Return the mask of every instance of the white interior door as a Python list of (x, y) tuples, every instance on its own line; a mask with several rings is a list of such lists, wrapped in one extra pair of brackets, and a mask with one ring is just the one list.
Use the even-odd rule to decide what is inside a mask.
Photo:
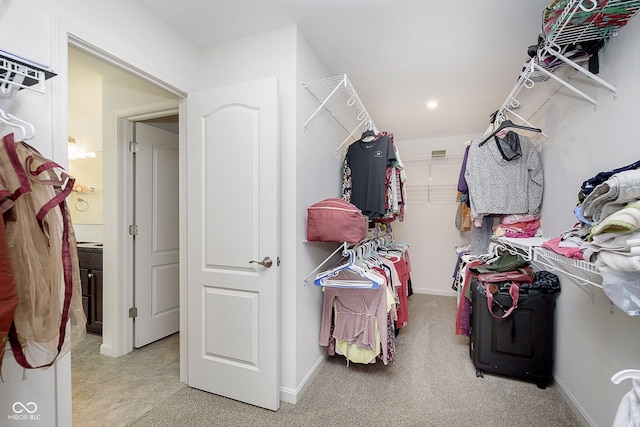
[(135, 287), (134, 296), (137, 315), (134, 321), (135, 347), (140, 347), (179, 331), (180, 316), (179, 289), (179, 187), (178, 183), (179, 161), (179, 142), (178, 134), (140, 122), (135, 122), (135, 139), (138, 144), (135, 163), (135, 220), (138, 230), (135, 240)]
[(203, 390), (273, 410), (279, 409), (278, 269), (278, 123), (276, 78), (268, 78), (188, 95), (188, 147), (187, 160), (188, 242), (188, 385)]

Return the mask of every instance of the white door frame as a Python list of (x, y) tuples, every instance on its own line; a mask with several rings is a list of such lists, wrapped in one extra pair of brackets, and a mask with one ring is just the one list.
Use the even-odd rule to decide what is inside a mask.
[[(114, 111), (117, 126), (116, 135), (117, 141), (115, 153), (117, 166), (116, 185), (116, 205), (120, 207), (117, 212), (116, 225), (115, 230), (105, 230), (105, 239), (110, 232), (115, 239), (115, 263), (117, 267), (112, 270), (117, 272), (113, 288), (116, 288), (109, 299), (106, 293), (108, 288), (104, 285), (105, 301), (109, 301), (103, 308), (104, 315), (113, 321), (113, 327), (106, 327), (103, 322), (103, 342), (100, 353), (117, 357), (134, 350), (133, 321), (129, 318), (123, 317), (121, 313), (127, 313), (129, 308), (134, 306), (134, 299), (132, 283), (134, 274), (133, 256), (134, 252), (133, 239), (128, 234), (128, 225), (134, 223), (133, 212), (131, 205), (133, 198), (133, 178), (132, 157), (129, 153), (129, 143), (133, 137), (134, 122), (172, 115), (180, 113), (180, 101), (176, 99), (157, 102)], [(185, 206), (186, 193), (180, 190), (180, 207)], [(184, 275), (181, 261), (181, 294)], [(186, 243), (186, 236), (181, 238), (181, 245)], [(181, 329), (187, 325), (181, 322)], [(110, 336), (105, 337), (105, 332), (109, 332)], [(182, 165), (178, 174), (182, 174)], [(181, 338), (181, 352), (183, 347)], [(182, 223), (182, 211), (180, 217)]]
[[(113, 174), (123, 167), (116, 160), (121, 158), (128, 148), (118, 143), (130, 122), (147, 114), (158, 116), (178, 113), (182, 123), (185, 116), (185, 92), (132, 65), (124, 59), (128, 55), (111, 45), (106, 46), (103, 40), (61, 17), (53, 15), (52, 20), (52, 68), (62, 75), (68, 76), (68, 48), (69, 44), (172, 93), (179, 99), (170, 106), (157, 107), (154, 111), (119, 111), (115, 148), (109, 166)], [(108, 189), (105, 181), (105, 195), (115, 201), (114, 206), (104, 212), (105, 240), (105, 252), (103, 256), (105, 293), (104, 297), (107, 302), (115, 302), (105, 312), (104, 338), (106, 333), (114, 337), (119, 334), (120, 338), (101, 347), (101, 353), (116, 357), (128, 353), (127, 346), (133, 346), (132, 329), (126, 314), (133, 301), (115, 283), (126, 281), (126, 274), (119, 271), (118, 266), (123, 264), (128, 238), (126, 215), (117, 213), (125, 211), (124, 194), (122, 187), (127, 185), (122, 179), (118, 179), (117, 187)], [(186, 128), (180, 123), (179, 143), (180, 245), (184, 249), (180, 253), (180, 327), (185, 333), (181, 334), (180, 347), (180, 381), (186, 383), (187, 357), (186, 335), (187, 329), (186, 312), (187, 266), (186, 257), (187, 249), (186, 214)], [(52, 116), (52, 158), (65, 167), (67, 166), (68, 102), (68, 83), (66, 79), (54, 78), (51, 82)], [(56, 380), (56, 402), (58, 422), (62, 425), (71, 417), (70, 373)], [(69, 382), (64, 381), (68, 376)]]

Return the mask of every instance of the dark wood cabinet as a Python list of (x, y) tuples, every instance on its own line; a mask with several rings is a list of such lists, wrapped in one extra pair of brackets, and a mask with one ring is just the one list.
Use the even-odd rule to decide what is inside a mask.
[(82, 288), (82, 298), (84, 311), (87, 319), (87, 324), (86, 328), (87, 332), (102, 335), (103, 307), (103, 283), (102, 260), (102, 250), (94, 247), (86, 247), (78, 246), (78, 259), (79, 263)]

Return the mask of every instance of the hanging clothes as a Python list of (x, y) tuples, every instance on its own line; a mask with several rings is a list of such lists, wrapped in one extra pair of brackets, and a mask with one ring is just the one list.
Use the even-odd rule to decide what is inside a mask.
[(405, 185), (406, 177), (405, 168), (401, 160), (392, 132), (380, 132), (372, 138), (369, 133), (365, 133), (361, 139), (350, 146), (343, 161), (342, 172), (342, 198), (360, 208), (365, 216), (375, 223), (389, 223), (396, 220), (403, 221), (406, 203), (406, 192)]
[[(349, 256), (349, 260), (316, 276), (316, 285), (323, 286), (324, 296), (320, 336), (320, 345), (325, 346), (329, 355), (341, 354), (353, 363), (373, 363), (377, 360), (381, 360), (383, 364), (393, 364), (395, 360), (395, 336), (398, 330), (408, 322), (408, 302), (410, 275), (410, 266), (408, 261), (406, 244), (392, 241), (388, 236), (380, 238), (372, 237), (343, 252), (344, 256)], [(339, 274), (349, 269), (358, 269), (369, 268), (376, 277), (382, 278), (384, 282), (373, 288), (369, 282), (346, 276), (343, 284)], [(356, 253), (358, 262), (352, 257)], [(360, 274), (364, 279), (367, 274)]]
[[(9, 332), (17, 303), (17, 295), (12, 271), (10, 255), (6, 237), (4, 220), (0, 215), (0, 347), (0, 373)], [(2, 184), (0, 184), (0, 189), (2, 188)]]
[[(345, 341), (354, 343), (359, 347), (363, 347), (375, 352), (382, 343), (386, 343), (387, 339), (387, 287), (381, 287), (374, 289), (347, 289), (326, 287), (323, 304), (320, 340), (320, 345), (327, 346), (329, 342), (329, 333), (331, 322), (331, 315), (335, 302), (335, 313), (333, 337), (338, 341)], [(382, 348), (384, 364), (388, 363), (386, 345)]]
[(491, 214), (531, 214), (538, 213), (541, 207), (543, 190), (543, 173), (539, 155), (529, 138), (509, 130), (506, 137), (509, 141), (518, 140), (519, 148), (510, 147), (508, 153), (511, 160), (506, 160), (503, 156), (498, 142), (489, 141), (480, 147), (480, 140), (473, 141), (469, 149), (465, 172), (465, 178), (468, 184), (472, 219), (476, 220)]
[(615, 427), (636, 427), (640, 425), (640, 378), (632, 378), (632, 389), (624, 396), (619, 405), (612, 426)]

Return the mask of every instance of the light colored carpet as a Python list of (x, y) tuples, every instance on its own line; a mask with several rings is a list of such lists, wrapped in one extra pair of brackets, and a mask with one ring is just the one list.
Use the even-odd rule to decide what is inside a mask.
[(72, 350), (72, 407), (74, 427), (123, 426), (141, 416), (187, 385), (179, 382), (179, 334), (173, 335), (118, 358), (101, 355), (99, 350), (103, 337), (87, 334), (82, 342)]
[[(175, 390), (160, 401), (159, 396), (150, 396), (143, 392), (137, 394), (142, 399), (135, 416), (131, 413), (107, 423), (73, 425), (127, 425), (131, 427), (158, 426), (461, 426), (580, 426), (579, 422), (553, 385), (541, 390), (535, 384), (486, 374), (484, 378), (477, 378), (468, 351), (468, 338), (454, 336), (455, 298), (429, 295), (414, 295), (409, 298), (410, 321), (397, 337), (396, 362), (393, 366), (347, 364), (342, 356), (330, 357), (297, 405), (282, 403), (279, 411), (273, 412), (184, 386), (175, 386)], [(122, 396), (109, 407), (121, 413), (129, 411), (120, 408), (128, 399)], [(134, 380), (132, 388), (148, 386)], [(147, 373), (147, 381), (152, 381), (152, 373)], [(74, 420), (78, 419), (74, 402)], [(144, 406), (146, 413), (139, 413)]]

